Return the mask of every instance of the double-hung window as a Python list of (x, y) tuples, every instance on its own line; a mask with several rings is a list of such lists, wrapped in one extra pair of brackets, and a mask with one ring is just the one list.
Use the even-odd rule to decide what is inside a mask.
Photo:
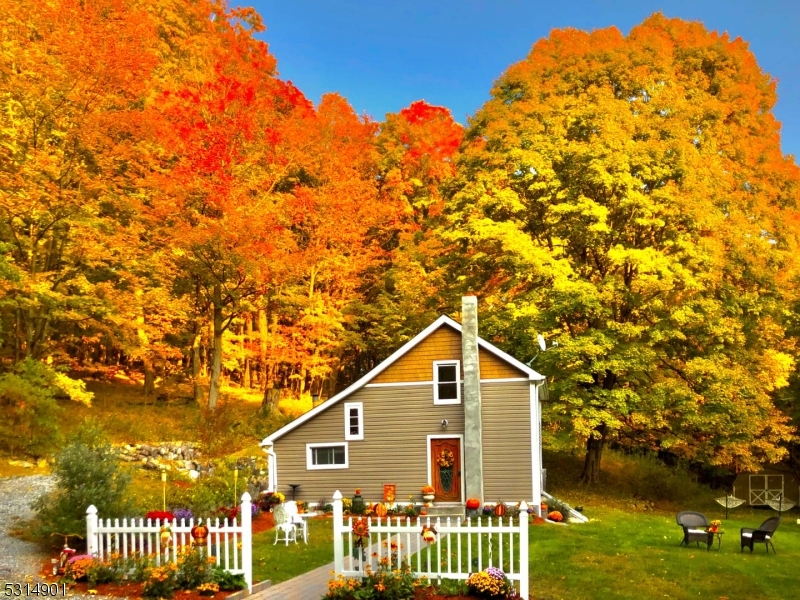
[(360, 402), (353, 402), (349, 403), (344, 403), (345, 435), (345, 440), (351, 441), (364, 439), (363, 404)]
[(433, 365), (434, 375), (434, 404), (461, 404), (461, 396), (460, 361), (434, 361)]
[(311, 470), (324, 469), (335, 469), (348, 468), (349, 464), (348, 450), (348, 446), (346, 442), (340, 442), (338, 443), (322, 443), (306, 444), (307, 452), (307, 469)]

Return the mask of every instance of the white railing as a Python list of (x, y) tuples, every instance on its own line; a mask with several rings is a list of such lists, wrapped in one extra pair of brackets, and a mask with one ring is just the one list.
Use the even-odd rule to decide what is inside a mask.
[[(243, 574), (248, 587), (252, 591), (252, 509), (251, 496), (245, 491), (240, 508), (241, 524), (235, 518), (230, 521), (226, 518), (220, 523), (220, 519), (193, 520), (165, 521), (146, 519), (112, 519), (98, 519), (96, 506), (92, 505), (87, 509), (87, 541), (88, 553), (103, 560), (113, 553), (118, 553), (124, 558), (135, 556), (151, 556), (156, 565), (168, 562), (177, 563), (180, 549), (192, 543), (191, 530), (196, 525), (204, 524), (210, 532), (204, 544), (208, 557), (215, 557), (217, 565), (234, 574)], [(163, 525), (169, 525), (171, 537), (168, 544), (162, 546), (160, 530)]]
[[(374, 569), (388, 558), (390, 568), (400, 568), (402, 563), (407, 563), (416, 577), (426, 577), (430, 580), (453, 579), (466, 580), (470, 574), (491, 567), (497, 567), (504, 571), (509, 580), (515, 583), (521, 597), (528, 598), (529, 592), (528, 505), (521, 502), (519, 517), (491, 517), (474, 519), (430, 517), (413, 519), (406, 517), (367, 518), (368, 540), (356, 546), (353, 531), (354, 518), (350, 516), (345, 520), (343, 513), (342, 494), (337, 490), (333, 496), (334, 571), (346, 577), (363, 577), (367, 566)], [(423, 526), (432, 527), (436, 530), (436, 543), (429, 544), (422, 540)]]

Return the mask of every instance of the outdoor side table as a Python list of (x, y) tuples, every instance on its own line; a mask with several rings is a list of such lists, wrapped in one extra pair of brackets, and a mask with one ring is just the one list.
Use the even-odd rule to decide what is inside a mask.
[(708, 542), (707, 551), (710, 551), (710, 549), (713, 545), (714, 537), (716, 537), (718, 544), (718, 551), (722, 550), (721, 549), (721, 537), (724, 533), (724, 531), (718, 531), (714, 532), (708, 532), (708, 537), (709, 541)]

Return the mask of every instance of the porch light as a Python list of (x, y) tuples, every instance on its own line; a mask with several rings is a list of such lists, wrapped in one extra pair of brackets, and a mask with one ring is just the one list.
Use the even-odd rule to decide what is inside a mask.
[(441, 423), (441, 427), (442, 429), (446, 429), (448, 425), (448, 420), (446, 419), (442, 419)]

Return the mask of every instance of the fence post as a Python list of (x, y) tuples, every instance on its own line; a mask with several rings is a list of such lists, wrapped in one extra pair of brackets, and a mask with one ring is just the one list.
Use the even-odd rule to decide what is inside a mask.
[(344, 571), (344, 562), (343, 537), (342, 533), (343, 527), (343, 510), (342, 493), (337, 489), (333, 495), (333, 532), (334, 554), (334, 570), (337, 575)]
[[(250, 493), (246, 492), (242, 496), (242, 500), (240, 512), (242, 532), (242, 568), (244, 572), (244, 576), (249, 590), (252, 593), (252, 528), (252, 506)], [(236, 547), (233, 551), (236, 552)]]
[(99, 551), (97, 538), (98, 520), (96, 507), (94, 505), (90, 505), (86, 512), (87, 531), (86, 535), (87, 549), (87, 553), (93, 556), (97, 556)]
[(520, 596), (527, 599), (529, 596), (529, 520), (528, 505), (524, 500), (520, 505), (519, 521), (520, 533), (519, 537), (520, 557)]

